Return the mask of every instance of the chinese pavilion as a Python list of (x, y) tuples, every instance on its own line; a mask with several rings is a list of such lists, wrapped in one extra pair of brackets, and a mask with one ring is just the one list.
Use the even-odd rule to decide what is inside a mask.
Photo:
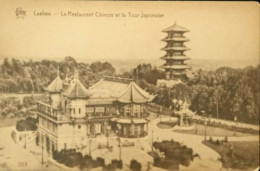
[(148, 129), (147, 108), (148, 104), (154, 97), (143, 90), (131, 80), (122, 78), (106, 77), (102, 79), (91, 87), (87, 89), (81, 82), (76, 71), (74, 77), (67, 86), (64, 86), (64, 81), (57, 74), (57, 78), (52, 81), (49, 86), (45, 89), (48, 95), (48, 99), (37, 102), (38, 108), (37, 115), (39, 119), (38, 130), (41, 144), (50, 152), (67, 148), (82, 148), (88, 144), (88, 140), (93, 137), (112, 134), (124, 137), (139, 137), (147, 135)]

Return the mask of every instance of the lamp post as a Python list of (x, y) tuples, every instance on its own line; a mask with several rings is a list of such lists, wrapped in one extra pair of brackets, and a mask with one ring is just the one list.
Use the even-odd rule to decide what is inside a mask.
[(119, 160), (121, 160), (121, 151), (122, 153), (121, 148), (121, 141), (120, 137), (118, 137), (119, 149)]
[(151, 146), (151, 151), (153, 151), (153, 135), (154, 131), (152, 129), (152, 133)]
[(109, 131), (107, 127), (107, 148), (109, 148)]
[(217, 92), (216, 105), (217, 120), (218, 118), (219, 120), (219, 88), (220, 88), (218, 85)]
[(44, 149), (43, 145), (42, 144), (42, 165), (44, 161), (43, 155)]
[(205, 142), (206, 140), (206, 130), (207, 122), (206, 119), (204, 125), (205, 123)]
[(197, 133), (197, 114), (195, 119), (196, 127), (196, 135)]
[(234, 119), (235, 125), (234, 136), (236, 136), (236, 132), (237, 124), (237, 117), (235, 115)]
[(25, 150), (26, 148), (26, 127), (25, 129)]
[(90, 138), (89, 140), (89, 155), (91, 158), (91, 144), (92, 140)]

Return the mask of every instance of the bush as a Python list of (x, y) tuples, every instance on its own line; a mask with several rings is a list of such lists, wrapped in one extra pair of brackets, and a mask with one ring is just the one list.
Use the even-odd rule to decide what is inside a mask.
[(116, 168), (121, 169), (122, 169), (123, 165), (122, 160), (112, 160), (111, 163), (113, 166), (114, 164)]
[(211, 136), (210, 135), (209, 142), (211, 142), (212, 144), (213, 140)]
[(130, 165), (130, 169), (134, 171), (141, 171), (142, 165), (141, 167), (141, 163), (140, 163), (135, 160), (131, 160)]
[(153, 143), (154, 147), (164, 153), (165, 159), (161, 159), (161, 158), (155, 156), (154, 159), (154, 165), (160, 167), (164, 168), (168, 170), (176, 170), (180, 162), (183, 165), (187, 166), (189, 165), (191, 160), (193, 160), (193, 150), (185, 145), (181, 145), (179, 142), (175, 142), (172, 140), (170, 141), (166, 140), (165, 140), (161, 142), (155, 142)]
[(103, 167), (103, 171), (116, 171), (116, 166), (112, 164), (109, 164)]
[(215, 142), (216, 145), (220, 145), (220, 141), (217, 139)]
[(98, 168), (100, 165), (101, 167), (105, 166), (105, 160), (102, 158), (99, 157), (96, 159), (97, 161)]
[(37, 129), (36, 122), (37, 124), (37, 119), (36, 119), (29, 117), (27, 118), (25, 119), (27, 120), (21, 120), (16, 123), (16, 129), (19, 131), (26, 131), (24, 130), (29, 131), (35, 131)]
[(228, 141), (228, 137), (226, 135), (224, 138), (224, 142), (227, 143)]

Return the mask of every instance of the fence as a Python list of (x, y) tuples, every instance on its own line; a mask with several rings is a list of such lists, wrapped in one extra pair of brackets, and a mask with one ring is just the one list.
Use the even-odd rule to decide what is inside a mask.
[(153, 103), (149, 103), (148, 106), (148, 110), (151, 112), (158, 113), (156, 114), (168, 115), (172, 115), (173, 113), (174, 112), (170, 109), (159, 105)]

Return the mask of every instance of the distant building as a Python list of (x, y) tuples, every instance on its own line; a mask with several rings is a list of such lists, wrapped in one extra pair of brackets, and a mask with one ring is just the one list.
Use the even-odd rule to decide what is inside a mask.
[(171, 87), (176, 84), (182, 81), (180, 79), (186, 76), (186, 70), (191, 68), (185, 62), (185, 60), (189, 60), (190, 58), (185, 55), (185, 51), (190, 50), (190, 49), (185, 46), (184, 43), (190, 40), (184, 36), (184, 32), (185, 33), (190, 31), (180, 26), (175, 23), (174, 25), (170, 27), (163, 30), (163, 32), (167, 33), (167, 37), (166, 37), (161, 41), (167, 42), (166, 47), (162, 48), (166, 53), (161, 59), (165, 60), (165, 63), (161, 66), (165, 71), (166, 78), (161, 80), (157, 80), (157, 86), (161, 87), (165, 86), (167, 87)]
[(108, 77), (104, 78), (88, 89), (85, 88), (78, 78), (78, 73), (76, 72), (73, 80), (71, 80), (69, 85), (65, 85), (68, 89), (64, 90), (64, 83), (59, 76), (45, 89), (49, 97), (47, 101), (38, 101), (38, 109), (39, 125), (38, 130), (40, 137), (40, 142), (48, 151), (59, 150), (66, 148), (79, 148), (88, 144), (89, 138), (98, 136), (113, 135), (124, 137), (141, 137), (147, 135), (148, 131), (148, 125), (149, 121), (147, 118), (148, 113), (147, 108), (148, 104), (154, 97), (143, 90), (136, 84), (132, 80), (120, 78)]

